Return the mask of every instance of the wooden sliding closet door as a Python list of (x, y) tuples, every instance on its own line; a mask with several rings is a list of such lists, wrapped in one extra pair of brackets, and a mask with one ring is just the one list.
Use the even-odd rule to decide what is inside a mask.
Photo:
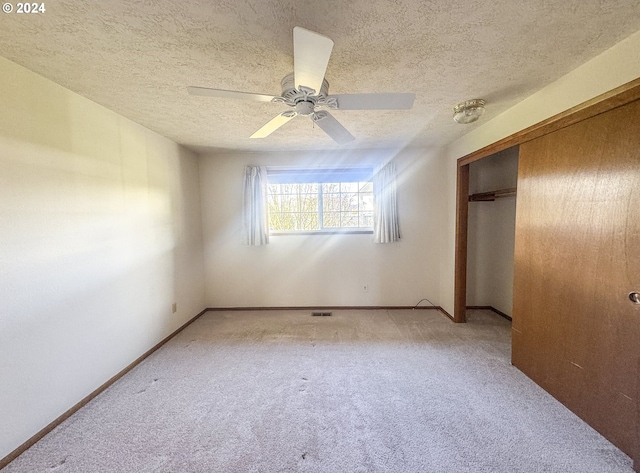
[(640, 305), (634, 305), (628, 296), (631, 291), (640, 291), (640, 101), (637, 101), (520, 145), (515, 253), (512, 363), (635, 460), (636, 471), (640, 466), (640, 416), (638, 409), (640, 390)]

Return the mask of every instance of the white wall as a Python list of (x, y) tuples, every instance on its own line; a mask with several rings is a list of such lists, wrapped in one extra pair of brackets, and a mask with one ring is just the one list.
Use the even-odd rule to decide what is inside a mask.
[[(413, 305), (425, 297), (438, 304), (438, 257), (440, 253), (442, 209), (439, 203), (443, 170), (441, 161), (432, 159), (421, 153), (382, 151), (273, 153), (268, 154), (220, 152), (200, 157), (206, 281), (206, 299), (209, 307), (237, 307), (312, 306)], [(395, 156), (398, 175), (398, 196), (402, 242), (389, 244), (374, 244), (371, 234), (272, 236), (270, 245), (261, 247), (249, 247), (240, 243), (243, 169), (245, 165), (286, 166), (338, 166), (352, 164), (380, 164)], [(369, 286), (368, 293), (361, 290), (364, 283)]]
[[(5, 59), (0, 58), (0, 327), (0, 459), (6, 455), (204, 308), (202, 245), (197, 157), (174, 143)], [(178, 313), (171, 313), (171, 303), (178, 303)]]
[(456, 172), (456, 163), (457, 159), (516, 132), (640, 77), (640, 31), (639, 31), (516, 105), (488, 122), (469, 126), (471, 131), (439, 152), (441, 159), (446, 162), (446, 192), (443, 197), (443, 204), (446, 208), (446, 218), (443, 229), (445, 236), (439, 265), (441, 278), (439, 294), (443, 308), (449, 312), (453, 311), (454, 297), (454, 267)]
[[(467, 306), (491, 306), (509, 315), (512, 314), (516, 200), (514, 196), (483, 202), (469, 202), (468, 231), (467, 298)], [(517, 187), (518, 148), (514, 147), (470, 164), (470, 194)]]

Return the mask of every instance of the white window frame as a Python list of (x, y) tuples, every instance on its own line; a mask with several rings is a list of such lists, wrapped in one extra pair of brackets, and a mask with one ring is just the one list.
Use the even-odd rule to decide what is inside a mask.
[[(273, 230), (269, 227), (269, 234), (273, 236), (292, 235), (317, 235), (340, 234), (373, 234), (373, 227), (329, 227), (323, 228), (323, 221), (324, 213), (322, 183), (353, 183), (370, 182), (373, 187), (373, 169), (369, 167), (312, 168), (307, 167), (303, 168), (267, 168), (267, 187), (271, 184), (281, 184), (285, 183), (296, 184), (318, 184), (318, 207), (317, 212), (319, 230)], [(360, 219), (360, 203), (358, 198), (358, 216)], [(346, 212), (340, 209), (340, 213)], [(267, 192), (269, 198), (270, 193)]]

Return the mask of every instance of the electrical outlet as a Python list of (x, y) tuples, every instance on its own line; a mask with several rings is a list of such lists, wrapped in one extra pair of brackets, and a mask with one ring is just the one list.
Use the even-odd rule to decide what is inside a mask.
[(172, 305), (172, 313), (176, 313), (177, 311), (177, 304), (175, 301)]
[(369, 285), (365, 284), (363, 286), (363, 292), (368, 292), (368, 286)]

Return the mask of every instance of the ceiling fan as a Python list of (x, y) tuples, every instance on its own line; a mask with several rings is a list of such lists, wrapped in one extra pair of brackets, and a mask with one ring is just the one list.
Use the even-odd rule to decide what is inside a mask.
[(293, 31), (294, 55), (294, 72), (287, 75), (281, 80), (282, 92), (280, 96), (268, 95), (191, 86), (187, 89), (191, 95), (210, 96), (264, 102), (282, 103), (292, 108), (282, 112), (253, 134), (250, 138), (264, 138), (297, 116), (309, 117), (338, 144), (344, 144), (356, 138), (326, 110), (318, 109), (353, 110), (404, 110), (412, 108), (415, 98), (415, 93), (373, 93), (328, 95), (329, 84), (324, 77), (334, 43), (330, 38), (297, 26)]

